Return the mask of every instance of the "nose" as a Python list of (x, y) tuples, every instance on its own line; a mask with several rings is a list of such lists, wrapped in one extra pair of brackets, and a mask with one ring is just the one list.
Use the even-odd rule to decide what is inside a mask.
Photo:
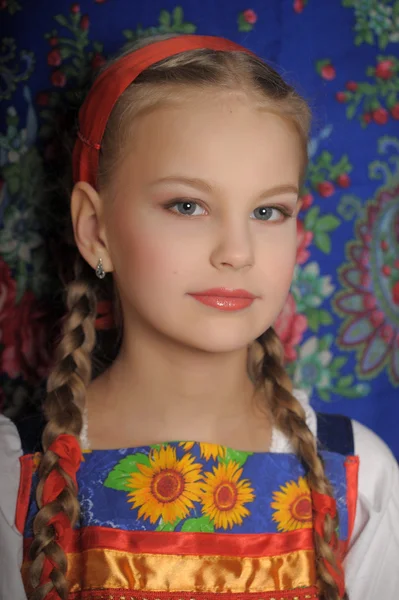
[(239, 270), (253, 266), (254, 262), (254, 240), (251, 231), (251, 224), (249, 221), (245, 222), (232, 221), (220, 223), (217, 231), (216, 240), (211, 255), (211, 262), (214, 267), (218, 269), (228, 267), (235, 270)]

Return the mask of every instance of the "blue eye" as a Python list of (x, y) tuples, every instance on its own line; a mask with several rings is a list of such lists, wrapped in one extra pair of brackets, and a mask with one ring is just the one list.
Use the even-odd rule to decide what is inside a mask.
[(258, 217), (262, 220), (270, 220), (273, 214), (274, 208), (270, 207), (260, 207), (254, 210), (254, 214), (258, 213)]
[[(167, 207), (171, 211), (183, 216), (200, 216), (195, 213), (196, 209), (204, 210), (199, 204), (190, 200), (185, 200), (187, 201), (182, 201), (171, 204)], [(176, 207), (178, 210), (171, 210)]]
[(259, 207), (253, 211), (254, 214), (258, 213), (259, 220), (268, 221), (279, 221), (283, 220), (291, 215), (287, 210), (282, 207), (279, 208), (271, 206), (262, 206), (264, 207)]

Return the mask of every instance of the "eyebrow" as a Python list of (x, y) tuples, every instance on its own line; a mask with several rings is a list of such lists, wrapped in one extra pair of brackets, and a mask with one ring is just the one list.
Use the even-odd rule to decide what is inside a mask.
[[(211, 185), (203, 179), (176, 175), (171, 175), (158, 179), (150, 184), (150, 187), (164, 183), (183, 183), (189, 185), (207, 193), (211, 193), (214, 191)], [(296, 185), (290, 184), (281, 184), (268, 189), (261, 192), (260, 197), (265, 198), (286, 193), (294, 193), (298, 196), (299, 191)]]

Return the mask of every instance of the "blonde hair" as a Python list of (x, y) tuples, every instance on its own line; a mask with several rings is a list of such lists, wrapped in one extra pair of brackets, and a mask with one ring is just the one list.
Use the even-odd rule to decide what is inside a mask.
[[(42, 600), (54, 587), (63, 600), (67, 597), (68, 591), (66, 555), (57, 540), (54, 529), (48, 522), (57, 512), (64, 511), (74, 527), (79, 514), (79, 505), (75, 489), (65, 473), (59, 468), (57, 456), (47, 449), (60, 433), (66, 433), (80, 437), (86, 388), (92, 377), (92, 358), (96, 340), (95, 327), (97, 294), (92, 284), (80, 275), (83, 259), (78, 255), (77, 260), (77, 278), (66, 287), (67, 314), (64, 320), (62, 337), (58, 347), (55, 365), (49, 378), (44, 408), (47, 421), (42, 440), (44, 454), (40, 466), (37, 499), (39, 511), (34, 520), (34, 540), (31, 547), (30, 583), (34, 589), (30, 600)], [(274, 112), (287, 119), (296, 129), (303, 146), (303, 179), (307, 162), (307, 142), (310, 125), (310, 110), (303, 98), (272, 68), (255, 56), (238, 52), (217, 52), (207, 49), (187, 51), (160, 61), (142, 72), (120, 97), (111, 114), (103, 138), (99, 164), (98, 181), (99, 189), (105, 189), (112, 181), (112, 175), (121, 158), (135, 122), (139, 117), (169, 102), (181, 101), (193, 90), (214, 88), (243, 93), (253, 101), (254, 106)], [(317, 451), (316, 440), (306, 424), (304, 409), (292, 393), (292, 386), (283, 365), (284, 359), (282, 345), (275, 331), (271, 328), (254, 342), (259, 359), (253, 359), (250, 368), (254, 375), (258, 387), (264, 389), (276, 427), (286, 434), (307, 471), (307, 479), (310, 490), (333, 497), (332, 487), (325, 473), (323, 462)], [(337, 555), (331, 544), (338, 524), (338, 518), (325, 517), (324, 536), (314, 532), (317, 576), (321, 600), (340, 600), (337, 584), (326, 566), (326, 561), (336, 570), (340, 567)], [(58, 469), (68, 484), (55, 502), (42, 506), (43, 483), (53, 469)], [(54, 567), (50, 576), (51, 582), (41, 586), (39, 582), (45, 556), (51, 557), (58, 568)], [(157, 40), (175, 36), (165, 35), (149, 38), (128, 49), (124, 54)]]

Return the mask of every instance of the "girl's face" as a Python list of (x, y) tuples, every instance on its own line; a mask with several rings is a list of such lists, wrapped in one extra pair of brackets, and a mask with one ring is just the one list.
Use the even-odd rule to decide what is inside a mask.
[[(232, 94), (202, 92), (195, 99), (157, 110), (140, 118), (134, 130), (132, 144), (116, 174), (113, 198), (105, 203), (104, 219), (107, 244), (123, 308), (125, 327), (165, 337), (183, 345), (209, 352), (231, 351), (245, 347), (272, 325), (282, 308), (291, 283), (296, 255), (296, 218), (298, 207), (298, 183), (302, 156), (299, 138), (290, 124), (275, 114), (257, 111), (248, 100)], [(225, 311), (203, 304), (190, 294), (211, 288), (245, 289), (256, 297), (252, 304), (241, 310)]]

